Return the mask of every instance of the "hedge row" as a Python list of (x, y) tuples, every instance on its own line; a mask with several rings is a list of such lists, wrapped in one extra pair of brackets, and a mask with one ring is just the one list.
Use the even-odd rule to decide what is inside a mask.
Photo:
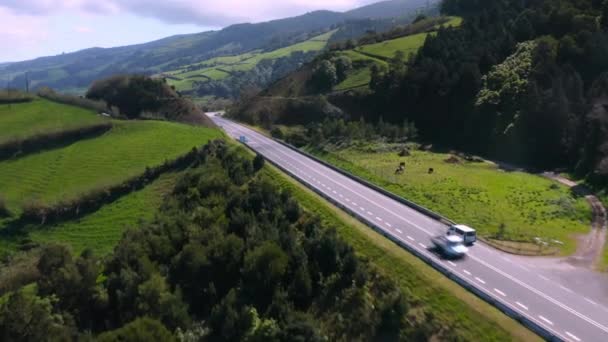
[(54, 102), (57, 102), (62, 104), (71, 105), (86, 109), (92, 110), (98, 113), (107, 113), (114, 117), (120, 117), (120, 111), (115, 107), (108, 106), (106, 102), (102, 101), (88, 99), (83, 97), (72, 95), (59, 93), (50, 88), (44, 87), (38, 90), (38, 96)]
[(30, 102), (34, 99), (32, 98), (1, 98), (0, 96), (0, 105), (9, 104), (14, 104)]
[(67, 145), (79, 140), (88, 138), (100, 135), (106, 132), (112, 128), (112, 123), (108, 122), (101, 123), (62, 131), (41, 133), (24, 139), (16, 139), (0, 144), (0, 159), (6, 159), (29, 153), (55, 148)]
[(31, 202), (24, 205), (23, 210), (18, 220), (20, 222), (16, 226), (23, 227), (26, 223), (41, 224), (41, 225), (74, 219), (96, 211), (104, 205), (112, 202), (127, 194), (141, 189), (155, 180), (162, 174), (169, 171), (175, 171), (182, 170), (188, 167), (198, 160), (200, 153), (197, 148), (193, 148), (190, 152), (175, 159), (170, 161), (166, 161), (161, 165), (154, 167), (146, 167), (145, 172), (119, 184), (100, 189), (94, 190), (77, 198), (63, 201), (50, 205), (39, 202)]

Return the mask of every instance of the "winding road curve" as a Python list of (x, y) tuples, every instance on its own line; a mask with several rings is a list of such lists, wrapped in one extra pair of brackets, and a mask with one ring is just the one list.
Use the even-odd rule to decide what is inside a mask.
[(339, 205), (358, 218), (422, 258), (431, 261), (452, 279), (470, 290), (481, 293), (486, 299), (514, 316), (519, 316), (536, 328), (540, 328), (545, 336), (551, 335), (551, 339), (577, 342), (584, 341), (608, 341), (608, 277), (577, 268), (569, 264), (537, 264), (536, 260), (509, 255), (495, 250), (482, 243), (474, 245), (466, 258), (458, 261), (443, 260), (429, 250), (431, 236), (445, 233), (447, 227), (442, 223), (432, 219), (323, 165), (308, 157), (248, 128), (218, 116), (209, 116), (232, 137), (246, 136), (248, 146), (307, 186), (313, 188), (327, 199)]

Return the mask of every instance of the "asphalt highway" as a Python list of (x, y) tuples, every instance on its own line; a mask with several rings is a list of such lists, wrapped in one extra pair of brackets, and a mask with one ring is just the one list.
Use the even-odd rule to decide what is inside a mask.
[(552, 334), (556, 340), (573, 341), (608, 341), (608, 308), (604, 303), (579, 293), (576, 288), (570, 288), (549, 278), (516, 258), (495, 250), (480, 242), (469, 248), (469, 253), (465, 258), (454, 261), (444, 260), (430, 250), (432, 236), (446, 233), (447, 226), (411, 208), (341, 174), (253, 130), (218, 116), (211, 115), (212, 119), (232, 137), (246, 136), (248, 146), (285, 170), (293, 177), (323, 193), (327, 197), (356, 213), (359, 218), (376, 227), (448, 269), (454, 277), (479, 290)]

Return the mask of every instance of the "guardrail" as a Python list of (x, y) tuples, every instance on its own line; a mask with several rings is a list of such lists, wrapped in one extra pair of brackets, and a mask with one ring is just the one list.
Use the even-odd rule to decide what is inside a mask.
[[(453, 272), (451, 269), (393, 235), (387, 232), (375, 223), (359, 213), (348, 208), (338, 201), (327, 195), (319, 189), (306, 182), (287, 169), (267, 158), (264, 158), (276, 167), (287, 174), (290, 175), (300, 183), (326, 200), (357, 219), (392, 242), (411, 253), (436, 270), (486, 302), (492, 305), (509, 317), (517, 321), (547, 341), (562, 341), (562, 339), (533, 320), (521, 314), (515, 309), (508, 304), (499, 300), (491, 294), (476, 287), (458, 274)], [(418, 205), (371, 183), (336, 167), (291, 145), (272, 137), (273, 140), (326, 166), (339, 173), (348, 177), (420, 212), (430, 217), (449, 224), (454, 224), (452, 221), (428, 209)], [(256, 153), (258, 152), (246, 143), (240, 142), (246, 147)]]
[[(452, 272), (452, 270), (393, 235), (388, 233), (366, 217), (348, 208), (338, 201), (327, 195), (319, 189), (299, 178), (296, 174), (267, 158), (265, 159), (282, 171), (290, 175), (302, 184), (326, 200), (357, 219), (378, 233), (382, 235), (394, 243), (408, 251), (436, 270), (444, 275), (481, 299), (492, 305), (508, 316), (519, 322), (535, 333), (548, 341), (561, 341), (561, 339), (534, 321), (522, 315), (507, 304), (498, 300), (492, 295), (476, 287), (456, 273)], [(283, 142), (276, 141), (323, 164), (365, 185), (375, 189), (379, 187), (324, 162), (313, 156)], [(436, 215), (444, 220), (445, 218), (423, 207), (414, 205), (433, 214), (434, 219)], [(381, 192), (393, 198), (398, 196), (383, 189)], [(409, 206), (411, 202), (401, 198), (400, 202), (405, 203)], [(242, 143), (244, 146), (257, 153), (253, 148), (245, 143)]]
[(299, 149), (296, 147), (275, 138), (271, 138), (276, 142), (286, 147), (306, 156), (311, 159), (347, 177), (376, 191), (381, 193), (386, 196), (416, 210), (429, 217), (448, 225), (453, 225), (455, 222), (429, 209), (419, 205), (374, 184), (335, 166), (308, 153)]

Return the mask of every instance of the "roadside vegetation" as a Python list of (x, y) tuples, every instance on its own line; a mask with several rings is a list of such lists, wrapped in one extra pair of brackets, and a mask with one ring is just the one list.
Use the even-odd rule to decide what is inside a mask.
[(439, 325), (451, 331), (451, 338), (473, 341), (484, 335), (485, 340), (502, 341), (540, 341), (540, 338), (517, 322), (509, 318), (495, 308), (470, 293), (411, 254), (371, 229), (291, 178), (283, 174), (272, 166), (264, 170), (281, 188), (290, 191), (304, 209), (319, 216), (323, 224), (336, 229), (340, 237), (353, 246), (358, 255), (381, 269), (388, 276), (395, 281), (402, 291), (415, 299), (416, 306), (420, 309), (432, 312)]
[[(462, 156), (448, 153), (437, 153), (419, 150), (416, 144), (393, 144), (381, 143), (361, 143), (345, 148), (330, 146), (323, 148), (308, 148), (310, 152), (331, 163), (397, 194), (439, 213), (454, 221), (475, 227), (483, 239), (516, 242), (511, 244), (498, 244), (499, 248), (522, 254), (540, 255), (558, 252), (565, 255), (575, 252), (577, 234), (585, 234), (590, 230), (591, 211), (584, 198), (573, 195), (569, 189), (543, 177), (522, 172), (511, 172), (502, 170), (495, 164), (481, 160), (469, 161)], [(550, 244), (551, 248), (545, 248), (536, 243), (536, 237)], [(396, 175), (396, 170), (401, 162), (405, 162), (405, 172)]]
[[(133, 341), (156, 335), (168, 340), (178, 336), (189, 336), (196, 339), (254, 341), (411, 339), (415, 340), (442, 339), (455, 337), (453, 326), (444, 326), (409, 293), (401, 290), (396, 283), (366, 260), (356, 255), (355, 250), (317, 216), (303, 210), (292, 195), (278, 187), (269, 177), (258, 173), (264, 166), (263, 159), (253, 159), (241, 148), (229, 147), (224, 141), (216, 141), (199, 150), (198, 162), (180, 179), (154, 221), (126, 233), (111, 254), (102, 261), (88, 250), (76, 256), (63, 246), (52, 244), (41, 247), (32, 272), (34, 285), (5, 294), (0, 302), (0, 325), (4, 336), (10, 339), (17, 336), (34, 339), (51, 333), (55, 336), (99, 336), (101, 340), (122, 336)], [(27, 327), (18, 322), (32, 322)], [(501, 337), (500, 332), (489, 335)]]

